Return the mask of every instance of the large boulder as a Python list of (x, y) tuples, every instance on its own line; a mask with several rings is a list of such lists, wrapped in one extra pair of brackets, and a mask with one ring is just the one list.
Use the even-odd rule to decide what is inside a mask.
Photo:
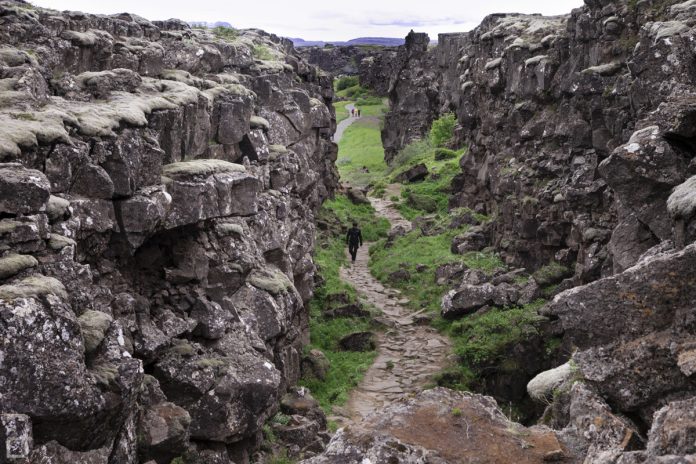
[(44, 210), (50, 195), (51, 189), (49, 181), (42, 172), (26, 168), (22, 165), (17, 163), (0, 163), (0, 212), (13, 215), (34, 213)]
[(428, 176), (429, 172), (426, 165), (421, 163), (410, 168), (399, 174), (395, 178), (395, 182), (405, 183), (409, 183), (421, 181), (425, 179)]

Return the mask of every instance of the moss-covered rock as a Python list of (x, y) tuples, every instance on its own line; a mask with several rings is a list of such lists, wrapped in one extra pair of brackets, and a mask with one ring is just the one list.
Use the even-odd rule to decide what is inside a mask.
[(293, 285), (286, 275), (279, 270), (275, 269), (256, 269), (248, 278), (248, 283), (260, 289), (265, 290), (274, 295), (277, 295), (290, 289)]
[(11, 301), (20, 298), (35, 298), (51, 294), (67, 300), (67, 293), (65, 288), (61, 282), (54, 278), (41, 275), (34, 275), (16, 283), (0, 286), (0, 299)]
[(13, 254), (2, 258), (0, 258), (0, 279), (6, 279), (15, 275), (27, 269), (37, 266), (38, 262), (33, 256)]
[(199, 159), (197, 160), (179, 162), (163, 166), (163, 175), (171, 179), (176, 179), (194, 177), (208, 177), (214, 174), (234, 172), (247, 172), (243, 165), (236, 164), (221, 160), (213, 159)]
[(667, 201), (667, 205), (670, 215), (675, 218), (689, 218), (696, 213), (696, 176), (694, 176), (675, 188), (674, 191)]
[(46, 208), (46, 211), (48, 215), (50, 220), (53, 221), (64, 219), (68, 214), (70, 203), (69, 201), (63, 198), (52, 195), (49, 198)]
[(553, 262), (535, 271), (532, 276), (538, 285), (542, 287), (555, 284), (572, 275), (574, 273), (570, 269), (556, 262)]
[(262, 129), (266, 131), (270, 130), (270, 125), (268, 121), (268, 120), (259, 116), (252, 116), (250, 119), (250, 125), (252, 129)]
[(78, 319), (82, 331), (86, 353), (94, 352), (102, 342), (108, 329), (113, 321), (113, 318), (108, 314), (98, 311), (94, 311), (90, 310), (81, 315)]
[(75, 246), (76, 242), (70, 238), (57, 234), (50, 234), (50, 238), (48, 243), (50, 248), (57, 251), (69, 246)]

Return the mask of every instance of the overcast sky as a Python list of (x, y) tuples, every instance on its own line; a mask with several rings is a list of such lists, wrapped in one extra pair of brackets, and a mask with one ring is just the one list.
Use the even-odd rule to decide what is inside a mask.
[(456, 2), (449, 0), (337, 0), (333, 1), (299, 0), (132, 0), (106, 1), (82, 0), (30, 0), (36, 5), (62, 10), (76, 10), (94, 13), (112, 14), (126, 11), (140, 15), (151, 20), (177, 18), (187, 21), (225, 21), (239, 28), (259, 28), (282, 36), (302, 38), (306, 40), (345, 40), (358, 37), (374, 36), (387, 37), (403, 37), (412, 29), (421, 32), (428, 32), (433, 40), (438, 33), (466, 31), (478, 25), (486, 14), (502, 12), (538, 13), (548, 15), (567, 14), (574, 8), (582, 5), (583, 0), (460, 0)]

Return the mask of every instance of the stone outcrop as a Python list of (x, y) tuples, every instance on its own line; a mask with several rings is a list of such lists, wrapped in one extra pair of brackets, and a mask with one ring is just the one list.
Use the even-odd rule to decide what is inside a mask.
[[(548, 318), (542, 334), (562, 338), (562, 353), (575, 353), (567, 367), (536, 378), (529, 389), (541, 402), (553, 400), (544, 417), (575, 444), (587, 463), (692, 462), (694, 452), (687, 444), (694, 396), (693, 285), (695, 222), (693, 48), (696, 9), (693, 2), (659, 1), (585, 0), (585, 5), (564, 16), (550, 17), (503, 14), (489, 16), (472, 32), (440, 35), (437, 47), (427, 49), (428, 37), (412, 32), (398, 55), (389, 90), (391, 106), (382, 135), (388, 163), (409, 142), (425, 136), (434, 118), (452, 111), (457, 118), (452, 147), (469, 147), (460, 162), (462, 172), (452, 183), (451, 208), (464, 207), (493, 217), (483, 233), (454, 239), (453, 252), (492, 248), (509, 264), (523, 268), (534, 277), (519, 298), (559, 295), (540, 312)], [(459, 318), (488, 305), (507, 307), (512, 302), (495, 301), (497, 286), (466, 282), (466, 276), (452, 279), (455, 288), (443, 301), (443, 313)], [(686, 411), (678, 420), (678, 407)]]
[[(166, 463), (185, 454), (188, 462), (245, 462), (258, 443), (263, 423), (278, 411), (279, 398), (299, 379), (302, 347), (308, 339), (307, 303), (314, 287), (314, 213), (336, 187), (332, 79), (302, 59), (288, 41), (254, 29), (222, 37), (175, 20), (152, 22), (130, 14), (103, 16), (40, 9), (22, 1), (0, 1), (0, 320), (1, 461), (29, 463)], [(326, 427), (311, 421), (308, 431)]]

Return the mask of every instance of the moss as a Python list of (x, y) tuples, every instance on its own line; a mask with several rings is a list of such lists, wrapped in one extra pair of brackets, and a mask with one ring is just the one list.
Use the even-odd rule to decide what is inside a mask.
[(0, 235), (3, 235), (8, 233), (12, 233), (17, 227), (23, 225), (20, 222), (8, 219), (5, 219), (0, 221)]
[(28, 298), (46, 296), (52, 294), (64, 299), (68, 297), (66, 290), (62, 283), (58, 280), (54, 278), (41, 275), (37, 275), (23, 279), (17, 283), (0, 286), (0, 299), (11, 301), (20, 298)]
[(242, 236), (244, 232), (242, 225), (238, 224), (230, 223), (224, 223), (222, 224), (218, 224), (217, 229), (222, 235), (229, 235), (234, 234)]
[(195, 356), (196, 352), (195, 348), (189, 343), (185, 340), (175, 339), (172, 346), (169, 350), (169, 352), (181, 356), (188, 357)]
[(199, 159), (197, 160), (179, 162), (163, 166), (162, 173), (167, 178), (174, 179), (192, 177), (208, 177), (214, 174), (234, 172), (246, 172), (244, 165), (234, 164), (226, 161), (214, 159)]
[(95, 366), (91, 370), (92, 375), (98, 383), (104, 386), (108, 386), (114, 382), (118, 377), (119, 374), (117, 366), (110, 363), (104, 363)]
[(277, 58), (277, 56), (271, 52), (271, 50), (265, 45), (255, 45), (252, 50), (252, 55), (253, 53), (254, 58), (261, 60), (267, 61), (271, 61)]
[(70, 238), (60, 235), (51, 233), (48, 244), (51, 249), (57, 251), (69, 246), (76, 246), (76, 242)]
[(0, 258), (0, 279), (5, 279), (15, 275), (27, 269), (38, 266), (38, 261), (33, 256), (13, 254), (2, 258)]
[(274, 295), (277, 295), (282, 293), (293, 287), (293, 283), (289, 280), (287, 276), (279, 270), (271, 268), (264, 269), (258, 269), (253, 271), (246, 281), (252, 285), (260, 289), (265, 290)]
[(283, 145), (279, 145), (275, 144), (273, 145), (269, 145), (269, 151), (271, 155), (284, 155), (288, 153), (288, 149)]
[(572, 275), (572, 271), (568, 268), (556, 262), (552, 262), (534, 272), (532, 276), (539, 286), (543, 287), (555, 284), (567, 277)]
[(218, 38), (227, 41), (233, 41), (239, 37), (240, 35), (239, 31), (231, 27), (219, 26), (212, 29), (213, 34)]
[(47, 214), (51, 220), (56, 220), (65, 217), (68, 211), (70, 204), (68, 200), (52, 195), (49, 198), (47, 205)]
[(196, 361), (196, 366), (203, 368), (209, 368), (216, 369), (225, 367), (229, 365), (229, 361), (225, 358), (203, 358)]
[(268, 121), (266, 119), (259, 116), (252, 116), (250, 120), (250, 125), (252, 129), (262, 129), (266, 131), (270, 130), (270, 125)]
[(107, 331), (111, 325), (113, 319), (110, 315), (103, 312), (90, 310), (82, 314), (78, 319), (81, 328), (84, 341), (85, 351), (88, 353), (94, 352), (99, 346), (103, 340)]

